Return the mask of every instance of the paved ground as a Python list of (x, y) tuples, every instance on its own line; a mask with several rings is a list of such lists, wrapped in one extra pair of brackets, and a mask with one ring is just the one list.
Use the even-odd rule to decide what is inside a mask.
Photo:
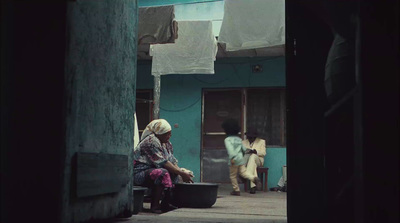
[[(234, 196), (228, 194), (231, 190), (230, 185), (220, 185), (219, 188), (217, 202), (210, 208), (198, 209), (186, 208), (182, 208), (159, 215), (147, 212), (141, 212), (137, 215), (133, 215), (130, 219), (119, 219), (115, 221), (115, 223), (120, 222), (128, 223), (129, 222), (247, 222), (287, 222), (286, 207), (286, 193), (282, 192), (261, 192), (257, 191), (256, 195), (243, 192), (241, 192), (241, 196)], [(149, 204), (145, 203), (143, 208), (148, 209), (149, 208)]]

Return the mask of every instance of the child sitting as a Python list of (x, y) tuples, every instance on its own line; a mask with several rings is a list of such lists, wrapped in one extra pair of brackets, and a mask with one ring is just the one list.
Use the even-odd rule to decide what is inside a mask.
[(246, 148), (243, 146), (241, 138), (237, 136), (240, 130), (240, 126), (239, 126), (237, 121), (233, 119), (228, 119), (223, 122), (221, 126), (224, 130), (227, 136), (224, 141), (225, 146), (227, 150), (230, 162), (229, 160), (228, 164), (230, 169), (230, 179), (233, 187), (233, 191), (229, 194), (233, 195), (240, 196), (240, 190), (238, 184), (237, 177), (238, 173), (242, 177), (251, 181), (255, 183), (258, 189), (261, 187), (260, 180), (258, 177), (251, 174), (246, 171), (245, 160), (243, 159)]

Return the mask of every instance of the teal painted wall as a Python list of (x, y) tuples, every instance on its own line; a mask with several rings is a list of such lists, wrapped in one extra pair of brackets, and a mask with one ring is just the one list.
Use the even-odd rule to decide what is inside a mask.
[(282, 176), (282, 171), (283, 173), (282, 167), (286, 165), (286, 148), (267, 148), (267, 154), (264, 160), (264, 166), (269, 168), (268, 173), (268, 188), (276, 187), (279, 181), (279, 180)]
[[(201, 120), (202, 88), (224, 88), (247, 87), (280, 87), (285, 86), (285, 57), (274, 57), (272, 58), (259, 58), (255, 59), (247, 58), (234, 58), (219, 60), (215, 62), (215, 75), (194, 74), (182, 75), (165, 75), (161, 77), (160, 117), (168, 120), (173, 127), (171, 141), (174, 146), (174, 153), (179, 161), (179, 166), (184, 167), (193, 171), (195, 175), (195, 182), (200, 181), (200, 160)], [(151, 63), (146, 61), (138, 61), (137, 89), (153, 89), (153, 77), (151, 74)], [(277, 182), (277, 175), (282, 173), (281, 166), (281, 162), (271, 162), (266, 160), (266, 165), (270, 167), (269, 177), (269, 186), (275, 186)], [(266, 159), (274, 160), (275, 155), (279, 161), (283, 158), (286, 161), (286, 151), (284, 148), (271, 150), (271, 154)], [(257, 73), (252, 73), (252, 65), (261, 64), (263, 67), (263, 72)], [(174, 128), (174, 124), (178, 124), (179, 128)], [(269, 166), (268, 162), (278, 166)]]
[(209, 2), (220, 1), (224, 1), (222, 0), (138, 0), (138, 3), (139, 7), (149, 7), (153, 6), (172, 5), (183, 4), (194, 3)]
[(78, 152), (102, 153), (128, 155), (130, 157), (129, 168), (130, 176), (133, 172), (133, 163), (131, 159), (133, 143), (136, 79), (136, 69), (137, 41), (136, 41), (138, 9), (136, 0), (99, 0), (93, 1), (79, 0), (68, 3), (67, 18), (67, 47), (65, 72), (66, 144), (62, 213), (62, 222), (77, 222), (114, 217), (125, 210), (129, 211), (132, 207), (132, 180), (118, 193), (92, 196), (83, 198), (76, 198), (71, 188), (75, 186), (71, 181), (72, 157)]

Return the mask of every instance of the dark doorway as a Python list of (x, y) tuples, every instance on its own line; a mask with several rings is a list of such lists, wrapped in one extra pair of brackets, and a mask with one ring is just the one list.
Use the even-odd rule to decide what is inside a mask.
[(153, 90), (151, 89), (147, 89), (145, 90), (137, 90), (136, 93), (136, 115), (138, 124), (139, 134), (139, 138), (147, 125), (153, 118)]
[[(323, 1), (319, 2), (286, 0), (287, 23), (286, 27), (287, 97), (287, 136), (288, 194), (288, 222), (399, 222), (399, 185), (398, 118), (399, 112), (398, 105), (399, 47), (398, 35), (399, 21), (399, 1)], [(325, 71), (328, 53), (333, 40), (333, 31), (354, 42), (355, 56), (351, 73), (356, 79), (355, 83), (333, 102), (326, 96)], [(346, 87), (344, 82), (337, 90), (342, 90)]]

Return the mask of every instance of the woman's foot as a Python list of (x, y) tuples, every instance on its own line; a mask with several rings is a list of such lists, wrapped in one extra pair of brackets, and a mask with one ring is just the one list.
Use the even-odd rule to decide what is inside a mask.
[(155, 186), (152, 191), (151, 206), (150, 211), (153, 213), (161, 214), (162, 212), (160, 202), (164, 188), (163, 186)]
[(256, 192), (256, 187), (252, 187), (250, 190), (250, 194), (255, 194)]
[(240, 196), (240, 191), (233, 191), (229, 194), (236, 196)]

